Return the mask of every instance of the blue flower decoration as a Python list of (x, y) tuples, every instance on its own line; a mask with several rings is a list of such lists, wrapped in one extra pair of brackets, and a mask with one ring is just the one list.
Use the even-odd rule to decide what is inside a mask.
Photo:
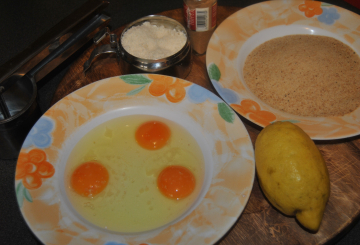
[(217, 96), (208, 90), (198, 85), (194, 84), (190, 86), (187, 92), (187, 95), (188, 99), (194, 103), (202, 103), (206, 101), (208, 99), (216, 103), (222, 102), (222, 100)]
[(229, 89), (221, 87), (220, 83), (216, 81), (212, 80), (212, 84), (213, 84), (216, 90), (221, 96), (228, 104), (238, 103), (239, 99), (238, 95), (233, 91)]
[(318, 18), (319, 21), (326, 24), (330, 25), (334, 24), (335, 20), (338, 20), (340, 18), (340, 14), (338, 13), (336, 8), (323, 8), (323, 12)]
[(115, 242), (113, 241), (109, 241), (111, 242), (107, 242), (103, 245), (126, 245), (128, 244)]
[(25, 140), (23, 144), (24, 149), (33, 145), (37, 147), (38, 148), (44, 148), (48, 147), (51, 143), (52, 139), (50, 134), (51, 132), (54, 128), (54, 122), (50, 119), (46, 117), (41, 117), (36, 123), (30, 131)]

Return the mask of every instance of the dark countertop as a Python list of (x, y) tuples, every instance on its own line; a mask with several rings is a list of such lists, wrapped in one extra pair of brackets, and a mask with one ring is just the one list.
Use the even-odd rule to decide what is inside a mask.
[[(0, 65), (1, 65), (23, 50), (31, 43), (38, 39), (44, 33), (84, 3), (87, 0), (36, 0), (28, 1), (16, 0), (6, 1), (2, 0), (0, 4), (0, 19), (3, 24), (0, 27)], [(15, 160), (0, 160), (0, 244), (41, 244), (32, 233), (27, 226), (21, 215), (16, 202), (14, 187)], [(109, 0), (110, 4), (104, 11), (111, 17), (110, 28), (115, 29), (139, 18), (151, 14), (155, 14), (163, 11), (182, 7), (182, 0), (153, 0), (149, 1), (141, 0)], [(72, 63), (78, 56), (74, 55), (42, 80), (38, 83), (39, 101), (42, 112), (45, 112), (49, 107), (56, 88)], [(360, 244), (360, 222), (353, 224), (340, 240), (336, 244), (341, 245), (356, 244)], [(218, 5), (229, 6), (245, 7), (262, 1), (256, 0), (218, 0)], [(334, 4), (360, 14), (360, 10), (341, 0), (329, 0), (326, 2)]]

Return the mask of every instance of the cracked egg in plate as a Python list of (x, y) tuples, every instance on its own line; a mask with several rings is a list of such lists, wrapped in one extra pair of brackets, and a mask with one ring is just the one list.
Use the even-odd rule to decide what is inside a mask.
[(51, 107), (36, 123), (23, 144), (16, 167), (15, 186), (19, 206), (24, 218), (32, 231), (43, 243), (68, 244), (212, 244), (221, 238), (239, 218), (247, 203), (252, 189), (255, 173), (254, 153), (251, 141), (243, 124), (232, 109), (218, 97), (200, 86), (178, 78), (151, 74), (135, 74), (105, 79), (86, 86), (70, 94)]

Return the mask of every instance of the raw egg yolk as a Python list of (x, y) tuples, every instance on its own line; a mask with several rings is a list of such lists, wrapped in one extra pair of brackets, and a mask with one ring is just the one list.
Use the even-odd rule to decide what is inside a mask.
[(137, 143), (142, 147), (149, 150), (156, 150), (161, 148), (166, 145), (170, 137), (171, 133), (170, 128), (165, 124), (161, 122), (157, 121), (150, 121), (140, 125), (140, 126), (136, 131), (135, 136)]
[(97, 162), (93, 161), (89, 161), (82, 164), (75, 169), (71, 176), (71, 186), (75, 192), (82, 196), (87, 197), (93, 197), (103, 191), (108, 184), (109, 176), (107, 169), (101, 164)]
[(170, 198), (178, 200), (184, 198), (188, 196), (192, 193), (195, 188), (196, 181), (194, 176), (190, 170), (185, 167), (181, 166), (168, 166), (161, 171), (158, 177), (157, 182), (158, 187), (162, 194)]

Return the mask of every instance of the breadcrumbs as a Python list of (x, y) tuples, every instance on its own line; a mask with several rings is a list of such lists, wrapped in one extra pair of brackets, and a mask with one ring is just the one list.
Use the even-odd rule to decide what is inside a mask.
[(244, 79), (250, 90), (260, 99), (274, 108), (296, 115), (316, 117), (342, 116), (355, 110), (360, 104), (360, 58), (350, 47), (339, 41), (331, 37), (312, 35), (290, 35), (270, 40), (260, 45), (249, 54), (244, 65)]

